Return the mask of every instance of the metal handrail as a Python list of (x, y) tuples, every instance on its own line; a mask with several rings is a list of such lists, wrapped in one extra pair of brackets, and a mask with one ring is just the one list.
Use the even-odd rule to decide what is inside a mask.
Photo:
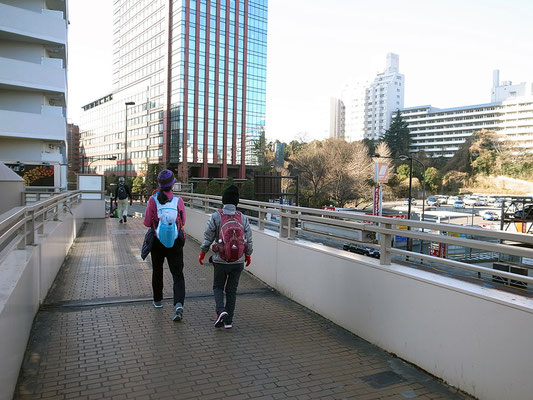
[[(240, 199), (239, 208), (257, 214), (248, 218), (256, 222), (260, 230), (264, 229), (266, 224), (277, 227), (281, 238), (295, 239), (298, 232), (308, 232), (318, 236), (341, 240), (348, 242), (364, 244), (381, 251), (380, 264), (391, 265), (391, 254), (399, 255), (414, 259), (426, 260), (462, 269), (533, 284), (533, 277), (526, 276), (470, 264), (463, 262), (395, 248), (392, 247), (392, 237), (399, 236), (422, 240), (424, 242), (441, 243), (497, 253), (529, 258), (533, 259), (533, 235), (490, 230), (475, 227), (374, 216), (361, 213), (359, 214), (327, 210), (323, 210)], [(335, 227), (347, 230), (356, 230), (378, 234), (380, 238), (379, 243), (364, 243), (334, 234), (327, 234), (302, 228), (302, 223), (307, 221), (326, 227)], [(202, 208), (207, 212), (214, 211), (221, 206), (221, 196), (215, 196), (181, 192), (178, 193), (189, 206)], [(483, 238), (528, 245), (532, 248), (520, 247), (503, 243), (488, 242), (476, 238)], [(447, 232), (467, 235), (472, 238), (448, 236), (437, 233), (425, 232), (429, 230), (435, 232)], [(266, 220), (267, 212), (279, 217), (279, 222)], [(399, 228), (410, 226), (410, 230)]]
[(35, 238), (37, 234), (43, 234), (45, 225), (47, 221), (57, 221), (62, 213), (71, 212), (70, 209), (81, 202), (81, 191), (68, 191), (53, 196), (35, 203), (21, 207), (17, 207), (1, 215), (0, 216), (0, 262), (1, 264), (14, 248), (22, 249), (26, 246), (35, 244)]

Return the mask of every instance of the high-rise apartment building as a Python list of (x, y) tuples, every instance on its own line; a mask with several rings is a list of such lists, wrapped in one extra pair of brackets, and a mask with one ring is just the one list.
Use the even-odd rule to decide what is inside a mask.
[(377, 75), (372, 81), (363, 81), (348, 85), (344, 88), (341, 96), (345, 106), (345, 138), (350, 141), (366, 139), (376, 140), (382, 137), (390, 125), (393, 114), (404, 106), (404, 88), (405, 82), (404, 75), (399, 73), (399, 55), (392, 53), (387, 53), (385, 70)]
[[(87, 159), (117, 157), (117, 161), (98, 161), (93, 164), (97, 172), (123, 174), (125, 163), (128, 175), (135, 175), (146, 163), (164, 164), (178, 171), (183, 181), (191, 177), (246, 177), (246, 165), (254, 165), (253, 143), (259, 136), (264, 124), (266, 93), (266, 56), (267, 0), (114, 0), (114, 67), (113, 76), (114, 88), (111, 93), (85, 106), (81, 124), (81, 145)], [(126, 148), (126, 116), (127, 120), (127, 153)]]
[(402, 117), (407, 121), (411, 137), (410, 152), (415, 153), (423, 150), (429, 157), (452, 157), (465, 141), (476, 132), (484, 129), (498, 132), (506, 142), (520, 152), (533, 152), (533, 85), (529, 83), (522, 83), (513, 85), (511, 81), (499, 82), (499, 71), (495, 69), (493, 77), (493, 84), (491, 93), (492, 103), (441, 109), (428, 105), (405, 108), (401, 110)]
[(79, 126), (74, 124), (69, 123), (67, 126), (67, 143), (68, 165), (68, 172), (79, 173), (81, 169), (80, 150), (80, 133)]
[(330, 138), (343, 139), (345, 138), (345, 108), (344, 104), (341, 99), (335, 98), (330, 98)]
[(19, 0), (0, 0), (0, 160), (23, 175), (28, 185), (39, 185), (43, 182), (58, 189), (66, 187), (67, 174), (66, 159), (66, 104), (67, 82), (66, 75), (67, 53), (67, 1)]

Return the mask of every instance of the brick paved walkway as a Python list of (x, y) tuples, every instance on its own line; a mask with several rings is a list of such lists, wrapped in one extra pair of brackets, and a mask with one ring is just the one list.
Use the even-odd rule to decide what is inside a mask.
[(151, 265), (138, 257), (144, 231), (140, 219), (130, 219), (126, 225), (119, 225), (115, 219), (89, 222), (85, 224), (50, 293), (36, 318), (19, 378), (15, 399), (222, 399), (463, 399), (467, 397), (293, 302), (277, 294), (248, 274), (242, 275), (233, 330), (214, 329), (214, 301), (212, 295), (212, 267), (197, 264), (199, 244), (188, 238), (185, 250), (185, 271), (187, 292), (184, 320), (180, 323), (172, 323), (171, 276), (167, 268), (165, 279), (165, 300), (163, 309), (154, 309), (151, 303)]

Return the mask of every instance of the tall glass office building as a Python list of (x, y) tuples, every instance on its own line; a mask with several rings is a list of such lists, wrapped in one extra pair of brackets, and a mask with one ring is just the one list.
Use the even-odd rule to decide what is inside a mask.
[[(128, 175), (135, 175), (145, 163), (160, 163), (177, 170), (181, 177), (246, 177), (246, 167), (257, 164), (253, 152), (253, 144), (258, 138), (264, 124), (266, 88), (266, 56), (267, 0), (114, 0), (114, 92), (85, 105), (81, 125), (81, 143), (88, 163), (93, 162), (91, 168), (103, 173), (119, 173), (124, 170), (125, 162)], [(126, 113), (128, 132), (126, 154), (125, 141)], [(116, 161), (102, 160), (110, 157), (117, 157)], [(136, 102), (126, 107), (125, 102)]]

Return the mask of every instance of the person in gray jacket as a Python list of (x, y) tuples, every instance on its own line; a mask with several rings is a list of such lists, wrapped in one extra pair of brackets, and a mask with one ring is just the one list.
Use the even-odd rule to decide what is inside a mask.
[[(206, 226), (204, 233), (204, 239), (201, 245), (201, 252), (199, 256), (199, 263), (203, 265), (203, 260), (211, 245), (215, 241), (219, 241), (221, 227), (222, 215), (235, 216), (241, 219), (245, 242), (243, 254), (239, 258), (234, 261), (227, 261), (223, 259), (223, 255), (216, 252), (210, 259), (214, 266), (214, 271), (213, 288), (216, 306), (216, 311), (217, 317), (215, 323), (215, 327), (223, 327), (227, 329), (232, 328), (236, 300), (236, 296), (240, 275), (244, 268), (244, 265), (249, 266), (251, 262), (251, 255), (253, 250), (252, 233), (248, 219), (236, 209), (239, 201), (239, 195), (238, 188), (234, 184), (225, 190), (222, 197), (223, 208), (213, 213), (210, 218)], [(226, 295), (226, 301), (224, 305), (224, 291)]]

